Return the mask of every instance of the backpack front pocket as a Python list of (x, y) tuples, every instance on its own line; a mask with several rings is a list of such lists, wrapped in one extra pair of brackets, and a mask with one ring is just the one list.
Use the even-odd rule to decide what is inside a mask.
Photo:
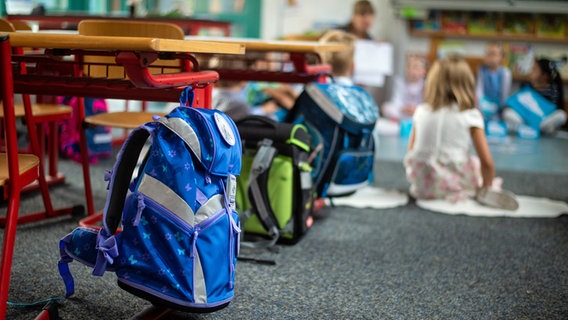
[(373, 169), (374, 151), (369, 151), (344, 150), (340, 152), (332, 175), (331, 182), (326, 192), (327, 196), (337, 196), (350, 194), (370, 183), (372, 176)]

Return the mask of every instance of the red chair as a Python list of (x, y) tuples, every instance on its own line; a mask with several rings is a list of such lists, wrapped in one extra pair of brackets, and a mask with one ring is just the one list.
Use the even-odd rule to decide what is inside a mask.
[[(78, 213), (83, 210), (80, 206), (58, 209), (54, 209), (52, 203), (49, 192), (48, 187), (50, 183), (63, 181), (63, 176), (57, 173), (57, 163), (59, 143), (57, 121), (71, 117), (71, 108), (56, 105), (40, 104), (32, 104), (29, 94), (22, 94), (23, 103), (14, 105), (10, 108), (16, 117), (25, 119), (28, 132), (30, 139), (31, 152), (38, 157), (40, 162), (39, 169), (39, 178), (32, 184), (28, 184), (25, 190), (39, 188), (45, 208), (45, 211), (32, 214), (28, 214), (18, 217), (18, 223), (24, 223), (42, 220), (53, 217)], [(46, 173), (45, 164), (45, 136), (44, 125), (48, 125), (50, 133), (49, 150), (49, 173)], [(15, 28), (10, 22), (5, 19), (0, 19), (0, 31), (16, 32)], [(12, 48), (12, 54), (23, 55), (23, 48)], [(26, 63), (20, 62), (18, 66), (21, 73), (26, 73)], [(5, 123), (16, 122), (7, 119), (3, 112), (0, 112), (0, 119)], [(6, 217), (0, 217), (0, 226), (6, 225)]]
[(39, 158), (34, 155), (24, 155), (18, 154), (17, 136), (15, 122), (12, 67), (11, 62), (11, 48), (8, 34), (0, 35), (0, 62), (1, 66), (0, 79), (0, 89), (5, 121), (4, 127), (6, 140), (6, 153), (0, 154), (0, 187), (2, 187), (2, 196), (8, 201), (0, 269), (0, 319), (5, 319), (8, 297), (12, 263), (18, 218), (21, 191), (27, 185), (31, 183), (39, 177)]
[[(58, 172), (59, 143), (58, 122), (70, 118), (72, 111), (71, 107), (54, 104), (42, 103), (31, 103), (30, 95), (22, 95), (23, 103), (15, 103), (15, 114), (16, 118), (24, 118), (26, 114), (26, 103), (30, 106), (36, 125), (37, 138), (30, 136), (31, 140), (37, 139), (40, 143), (34, 146), (38, 148), (34, 150), (32, 145), (26, 153), (32, 152), (37, 155), (48, 154), (49, 165), (46, 174), (46, 180), (49, 185), (64, 182), (65, 178), (62, 174)], [(0, 31), (11, 32), (17, 32), (17, 30), (31, 30), (31, 28), (26, 28), (22, 21), (16, 24), (12, 21), (0, 18)], [(23, 55), (25, 48), (13, 48), (13, 51), (19, 55)], [(37, 189), (39, 186), (38, 182), (28, 186), (26, 189)], [(46, 168), (44, 157), (40, 157), (41, 166)], [(0, 109), (0, 118), (3, 118), (3, 113)], [(22, 70), (25, 70), (25, 64), (22, 64)], [(48, 140), (47, 149), (44, 141)], [(46, 136), (46, 127), (49, 133)]]

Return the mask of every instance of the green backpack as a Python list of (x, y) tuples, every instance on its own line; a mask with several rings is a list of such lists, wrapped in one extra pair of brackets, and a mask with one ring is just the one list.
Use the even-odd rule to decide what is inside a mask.
[(311, 150), (310, 145), (311, 138), (303, 125), (277, 122), (269, 118), (261, 116), (249, 116), (236, 122), (243, 144), (242, 171), (237, 181), (236, 204), (244, 229), (242, 246), (258, 247), (274, 245), (276, 242), (292, 244), (297, 242), (313, 224), (312, 213), (314, 194), (311, 171), (309, 160)]

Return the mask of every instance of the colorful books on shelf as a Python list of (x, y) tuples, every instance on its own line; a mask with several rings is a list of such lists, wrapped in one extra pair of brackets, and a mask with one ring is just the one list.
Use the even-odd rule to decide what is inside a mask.
[(463, 34), (467, 34), (467, 24), (468, 20), (467, 13), (462, 11), (447, 11), (442, 14), (442, 31), (448, 33)]
[(420, 20), (416, 20), (412, 21), (412, 27), (415, 31), (428, 32), (433, 32), (441, 30), (441, 14), (439, 10), (430, 10), (426, 19)]
[(503, 24), (503, 34), (508, 35), (533, 35), (535, 30), (534, 21), (534, 15), (526, 13), (508, 13), (504, 13)]
[(565, 15), (542, 14), (537, 16), (536, 23), (536, 32), (537, 36), (541, 37), (562, 38), (565, 36)]
[(467, 28), (468, 33), (472, 35), (495, 35), (497, 32), (497, 24), (498, 14), (494, 12), (483, 12), (480, 11), (476, 12), (471, 12), (468, 19)]

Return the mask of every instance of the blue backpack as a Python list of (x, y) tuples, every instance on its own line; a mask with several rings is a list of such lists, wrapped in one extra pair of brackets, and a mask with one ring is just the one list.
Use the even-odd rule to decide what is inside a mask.
[(378, 118), (378, 108), (371, 96), (362, 87), (337, 84), (308, 83), (297, 99), (289, 117), (288, 121), (305, 125), (311, 137), (315, 152), (312, 162), (313, 169), (312, 173), (316, 192), (319, 197), (335, 197), (348, 195), (353, 193), (359, 189), (372, 183), (375, 144), (372, 133)]
[[(74, 259), (93, 268), (93, 275), (101, 276), (106, 270), (116, 272), (119, 287), (155, 304), (189, 312), (211, 312), (227, 306), (234, 296), (234, 281), (239, 242), (240, 224), (235, 208), (236, 176), (240, 173), (242, 152), (239, 134), (233, 121), (221, 111), (186, 107), (186, 103), (193, 100), (192, 88), (185, 88), (180, 99), (181, 105), (166, 116), (146, 124), (132, 131), (122, 148), (110, 175), (109, 190), (103, 214), (103, 227), (99, 230), (80, 226), (61, 240), (59, 270), (66, 286), (66, 297), (74, 294), (74, 285), (68, 264)], [(148, 140), (150, 147), (137, 171), (137, 177), (132, 177), (143, 147)], [(123, 229), (118, 230), (120, 222)]]

